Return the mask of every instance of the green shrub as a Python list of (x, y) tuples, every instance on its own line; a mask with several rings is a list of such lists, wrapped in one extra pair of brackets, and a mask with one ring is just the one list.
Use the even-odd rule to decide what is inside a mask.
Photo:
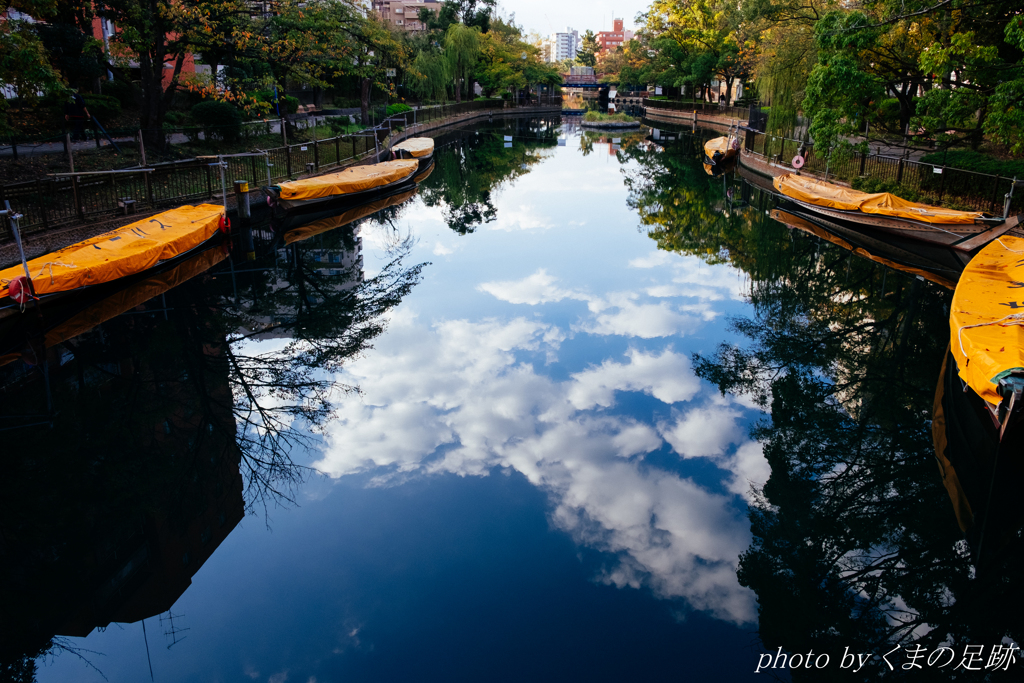
[(386, 111), (388, 116), (392, 116), (406, 112), (412, 111), (412, 107), (405, 104), (399, 103), (395, 103), (397, 104), (388, 105)]
[[(285, 95), (279, 95), (279, 104), (282, 115), (292, 114), (296, 113), (300, 103), (297, 97)], [(275, 107), (274, 92), (270, 90), (254, 92), (254, 96), (258, 101), (269, 103), (271, 106), (269, 112), (271, 116), (277, 116), (277, 108)]]
[(110, 121), (120, 115), (122, 110), (121, 102), (113, 96), (107, 95), (101, 95), (85, 94), (83, 98), (91, 115), (97, 118), (101, 123)]
[(944, 165), (948, 167), (1001, 176), (1009, 178), (1016, 177), (1024, 179), (1024, 160), (1007, 160), (999, 159), (987, 154), (970, 150), (951, 150), (947, 152), (940, 151), (928, 154), (921, 158), (922, 162), (940, 166)]
[(202, 101), (191, 108), (190, 116), (197, 126), (201, 127), (206, 139), (216, 138), (231, 142), (237, 141), (241, 137), (242, 115), (240, 110), (227, 102), (215, 101)]
[(133, 83), (123, 81), (115, 79), (103, 81), (101, 87), (103, 95), (111, 96), (118, 100), (123, 107), (128, 108), (136, 108), (141, 100), (141, 90)]
[(603, 123), (608, 122), (625, 123), (630, 122), (634, 122), (636, 119), (624, 113), (608, 114), (602, 113), (595, 111), (587, 111), (582, 118), (586, 122), (599, 122)]

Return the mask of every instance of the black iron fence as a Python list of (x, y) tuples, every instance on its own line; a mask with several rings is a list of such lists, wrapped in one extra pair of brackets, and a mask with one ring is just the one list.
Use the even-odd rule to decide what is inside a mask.
[[(994, 214), (1002, 214), (1005, 195), (1010, 192), (1014, 179), (1006, 177), (931, 164), (900, 157), (858, 152), (824, 155), (818, 153), (812, 143), (760, 133), (748, 132), (745, 143), (747, 151), (760, 155), (781, 166), (792, 168), (793, 159), (802, 151), (803, 164), (802, 169), (822, 176), (852, 182), (859, 178), (870, 179), (892, 184), (917, 194), (923, 202), (943, 205), (953, 208), (987, 211)], [(1013, 197), (1010, 214), (1024, 212), (1024, 193)]]
[[(382, 151), (387, 138), (395, 131), (430, 126), (471, 113), (558, 104), (559, 99), (505, 101), (498, 109), (494, 101), (478, 101), (425, 108), (392, 116), (376, 126), (353, 134), (294, 142), (275, 148), (234, 155), (213, 155), (131, 168), (92, 172), (54, 174), (44, 178), (0, 186), (0, 205), (9, 200), (13, 209), (23, 215), (19, 225), (24, 233), (29, 233), (99, 215), (175, 206), (200, 199), (220, 201), (222, 181), (220, 163), (224, 164), (224, 184), (229, 190), (235, 180), (248, 180), (254, 185), (271, 184), (298, 176), (353, 163)], [(10, 237), (7, 226), (0, 222), (0, 239)]]

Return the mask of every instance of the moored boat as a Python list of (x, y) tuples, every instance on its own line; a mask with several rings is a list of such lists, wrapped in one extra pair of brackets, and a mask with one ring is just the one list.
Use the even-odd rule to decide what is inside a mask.
[[(784, 172), (773, 179), (773, 187), (787, 199), (803, 209), (834, 220), (851, 221), (872, 229), (888, 232), (970, 253), (1003, 235), (1024, 236), (1021, 224), (1024, 215), (996, 217), (981, 211), (961, 211), (907, 201), (891, 193), (867, 193), (812, 178)], [(1013, 189), (1006, 201), (1007, 213)]]
[(41, 302), (146, 273), (156, 267), (185, 258), (203, 248), (227, 229), (223, 206), (203, 204), (195, 206), (184, 206), (146, 218), (15, 266), (0, 271), (0, 317), (17, 313), (31, 299)]
[(738, 137), (729, 135), (715, 138), (707, 141), (703, 146), (703, 166), (706, 173), (713, 176), (717, 176), (734, 168), (740, 152), (740, 142)]
[(342, 171), (326, 175), (285, 182), (267, 187), (266, 191), (272, 200), (287, 211), (330, 203), (362, 203), (372, 199), (374, 195), (387, 191), (392, 191), (412, 181), (414, 175), (420, 168), (419, 160), (403, 159), (367, 165), (349, 167)]
[(392, 151), (396, 159), (414, 159), (418, 161), (421, 169), (424, 168), (431, 163), (434, 149), (434, 142), (433, 138), (419, 137), (407, 139), (393, 146)]
[(933, 435), (944, 482), (951, 496), (961, 528), (966, 532), (978, 560), (987, 547), (993, 553), (1008, 530), (1016, 528), (1024, 517), (1024, 509), (1017, 502), (1016, 486), (1024, 472), (1024, 408), (1024, 296), (1020, 287), (1024, 276), (1024, 239), (1004, 236), (985, 246), (965, 268), (954, 294), (950, 315), (951, 344), (939, 385), (933, 417)]

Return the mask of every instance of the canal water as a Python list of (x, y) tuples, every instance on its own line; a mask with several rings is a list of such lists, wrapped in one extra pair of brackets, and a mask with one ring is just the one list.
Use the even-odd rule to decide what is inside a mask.
[[(414, 196), (393, 196), (364, 211), (320, 216), (302, 229), (257, 214), (251, 254), (242, 240), (99, 300), (76, 304), (6, 334), (0, 378), (4, 393), (4, 507), (5, 662), (36, 663), (38, 681), (295, 681), (752, 680), (765, 652), (829, 653), (834, 672), (847, 650), (882, 655), (895, 643), (1001, 642), (1011, 590), (980, 593), (933, 455), (930, 412), (948, 336), (949, 290), (939, 278), (895, 268), (773, 219), (771, 198), (733, 173), (711, 179), (700, 165), (701, 134), (647, 127), (638, 133), (595, 133), (558, 119), (497, 121), (438, 137), (435, 165)], [(884, 672), (874, 659), (860, 675)]]

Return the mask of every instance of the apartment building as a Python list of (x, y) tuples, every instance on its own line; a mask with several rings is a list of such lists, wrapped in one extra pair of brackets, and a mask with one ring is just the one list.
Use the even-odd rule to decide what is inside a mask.
[(633, 38), (634, 32), (630, 31), (624, 30), (624, 23), (623, 19), (613, 19), (613, 31), (599, 31), (596, 36), (600, 47), (598, 51), (600, 53), (610, 50), (614, 50), (620, 47)]
[(419, 20), (419, 11), (424, 8), (437, 11), (439, 4), (438, 0), (372, 0), (372, 9), (380, 14), (385, 20), (407, 32), (426, 30), (426, 26)]
[(544, 50), (547, 62), (556, 62), (576, 58), (580, 43), (579, 32), (567, 26), (566, 31), (553, 33), (548, 40), (548, 48)]

